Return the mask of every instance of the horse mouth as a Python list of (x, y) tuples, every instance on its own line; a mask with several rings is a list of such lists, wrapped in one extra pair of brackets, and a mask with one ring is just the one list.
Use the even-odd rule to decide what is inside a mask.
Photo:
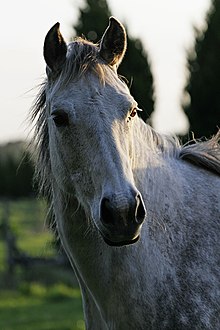
[(108, 245), (112, 247), (120, 247), (134, 244), (135, 243), (139, 240), (140, 236), (139, 235), (133, 239), (127, 240), (118, 241), (114, 241), (110, 240), (102, 235), (104, 242)]

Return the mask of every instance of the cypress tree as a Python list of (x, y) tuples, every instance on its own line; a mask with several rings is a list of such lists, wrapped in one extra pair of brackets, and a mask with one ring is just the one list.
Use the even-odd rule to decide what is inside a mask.
[(189, 120), (190, 126), (189, 130), (194, 133), (196, 138), (204, 137), (208, 138), (217, 132), (217, 128), (220, 124), (220, 0), (214, 0), (206, 18), (207, 28), (205, 31), (196, 31), (195, 45), (188, 55), (188, 62), (189, 78), (185, 90), (189, 97), (189, 103), (184, 106), (184, 110)]

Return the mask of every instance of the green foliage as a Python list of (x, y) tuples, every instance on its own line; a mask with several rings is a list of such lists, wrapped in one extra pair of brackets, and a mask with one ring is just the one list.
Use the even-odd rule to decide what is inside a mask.
[[(153, 79), (147, 55), (140, 40), (130, 38), (128, 34), (128, 46), (126, 54), (122, 63), (119, 68), (119, 74), (125, 77), (131, 82), (131, 93), (140, 106), (144, 111), (139, 114), (145, 122), (150, 116), (154, 109), (154, 96)], [(108, 24), (108, 20), (111, 15), (111, 13), (106, 0), (86, 0), (84, 9), (80, 9), (80, 15), (78, 23), (74, 27), (77, 36), (85, 36), (85, 38), (94, 42), (99, 42), (102, 36), (102, 35)]]
[(16, 142), (14, 143), (9, 143), (5, 145), (0, 146), (0, 198), (15, 198), (34, 195), (32, 180), (34, 171), (33, 164), (31, 163), (29, 155), (27, 151), (25, 151), (25, 146), (23, 142)]
[(203, 137), (201, 136), (209, 137), (217, 132), (217, 127), (220, 123), (220, 99), (219, 95), (220, 77), (220, 3), (218, 0), (214, 0), (211, 8), (207, 15), (206, 22), (207, 20), (207, 28), (204, 32), (196, 31), (196, 35), (194, 48), (189, 52), (188, 59), (189, 79), (185, 91), (189, 96), (190, 102), (184, 106), (184, 110), (190, 122), (190, 130), (194, 133), (196, 138)]

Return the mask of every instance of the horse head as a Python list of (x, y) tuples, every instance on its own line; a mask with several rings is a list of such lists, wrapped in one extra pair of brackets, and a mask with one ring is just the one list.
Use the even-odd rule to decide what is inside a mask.
[(136, 115), (138, 108), (126, 85), (117, 75), (117, 69), (126, 51), (126, 34), (124, 28), (115, 18), (111, 17), (109, 25), (102, 37), (100, 44), (96, 45), (79, 38), (67, 46), (59, 30), (59, 23), (55, 24), (48, 33), (45, 39), (44, 50), (44, 56), (47, 66), (46, 108), (48, 118), (49, 145), (51, 168), (54, 181), (61, 191), (75, 196), (84, 209), (87, 216), (93, 220), (106, 243), (116, 246), (134, 243), (138, 240), (146, 212), (141, 194), (136, 187), (133, 173), (134, 163), (134, 130), (135, 122), (140, 120)]

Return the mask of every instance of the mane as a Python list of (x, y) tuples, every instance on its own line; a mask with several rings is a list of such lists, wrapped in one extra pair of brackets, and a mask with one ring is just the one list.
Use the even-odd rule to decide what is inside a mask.
[(220, 129), (217, 134), (210, 139), (203, 142), (195, 140), (190, 141), (184, 145), (181, 145), (177, 137), (168, 136), (157, 133), (154, 129), (148, 126), (148, 141), (150, 141), (151, 149), (162, 152), (170, 157), (173, 157), (178, 159), (185, 160), (205, 169), (220, 175)]
[[(34, 126), (34, 131), (33, 138), (31, 143), (32, 147), (32, 152), (35, 162), (35, 179), (38, 184), (40, 193), (52, 202), (51, 191), (52, 178), (49, 149), (49, 138), (47, 120), (47, 112), (46, 95), (50, 87), (58, 84), (63, 89), (71, 79), (77, 79), (84, 73), (90, 70), (94, 71), (98, 75), (102, 81), (106, 81), (106, 65), (98, 59), (98, 47), (92, 43), (80, 38), (78, 38), (68, 46), (68, 51), (67, 60), (58, 77), (50, 79), (50, 77), (43, 82), (31, 111), (30, 117), (31, 121)], [(147, 125), (147, 145), (152, 149), (180, 160), (185, 160), (220, 175), (220, 131), (210, 140), (203, 142), (195, 142), (194, 144), (182, 146), (177, 139), (159, 134), (151, 127)]]
[(218, 133), (209, 140), (203, 142), (193, 141), (195, 143), (191, 144), (187, 144), (181, 148), (179, 157), (184, 160), (186, 160), (193, 163), (198, 166), (203, 167), (206, 169), (211, 171), (219, 175), (220, 175), (220, 131), (219, 129)]

